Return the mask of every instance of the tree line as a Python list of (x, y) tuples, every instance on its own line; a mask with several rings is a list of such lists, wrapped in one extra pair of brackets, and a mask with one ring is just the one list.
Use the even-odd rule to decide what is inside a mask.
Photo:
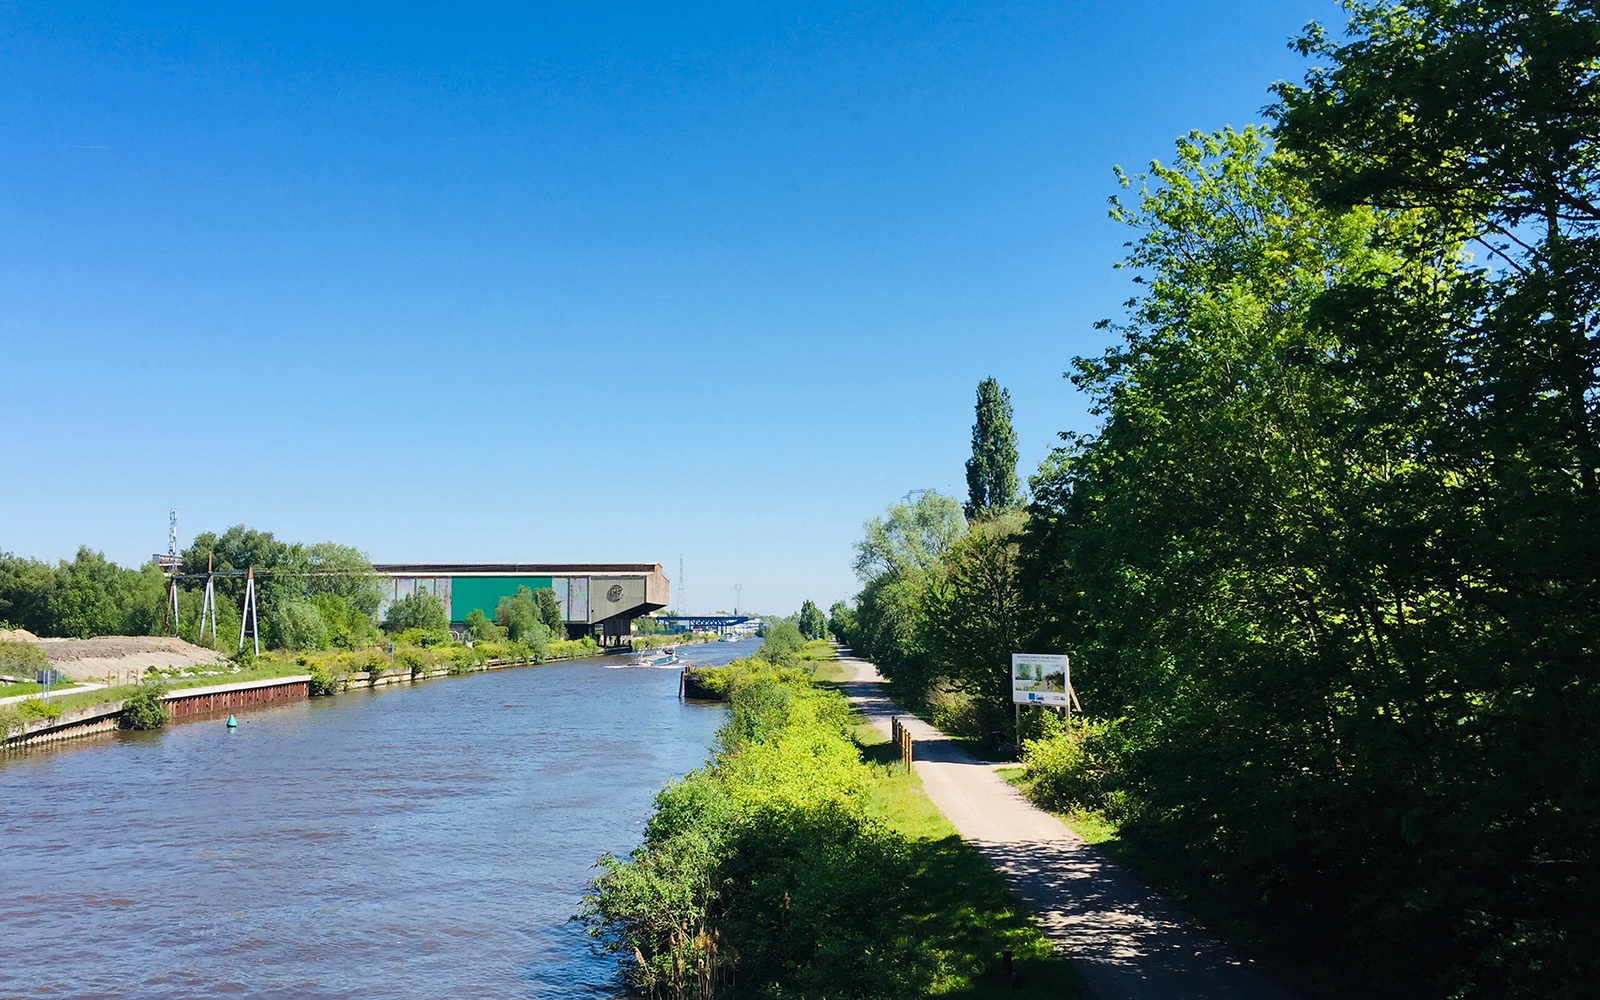
[[(178, 635), (197, 644), (212, 645), (210, 626), (201, 635), (200, 622), (205, 580), (196, 577), (209, 571), (255, 570), (261, 637), (266, 647), (299, 650), (363, 647), (377, 640), (381, 627), (397, 631), (410, 627), (409, 605), (387, 619), (380, 614), (384, 595), (368, 558), (357, 549), (332, 542), (304, 544), (281, 541), (270, 533), (238, 525), (220, 533), (202, 532), (180, 555), (181, 573), (191, 578), (178, 580), (177, 621), (174, 625), (167, 578), (153, 560), (136, 569), (121, 566), (83, 545), (72, 559), (54, 563), (0, 552), (0, 621), (45, 637), (87, 638), (104, 635)], [(243, 577), (215, 577), (218, 648), (231, 651), (237, 641), (245, 584)], [(442, 605), (438, 607), (436, 629), (445, 629)]]
[[(1009, 727), (1008, 656), (1013, 650), (1069, 651), (1088, 720), (1069, 740), (1086, 803), (1112, 811), (1123, 835), (1252, 928), (1259, 940), (1330, 992), (1429, 997), (1580, 997), (1600, 977), (1600, 661), (1600, 340), (1600, 19), (1588, 4), (1353, 3), (1343, 37), (1313, 25), (1296, 45), (1325, 66), (1276, 88), (1269, 126), (1185, 136), (1171, 162), (1120, 177), (1111, 215), (1131, 230), (1127, 267), (1139, 283), (1110, 350), (1075, 361), (1068, 378), (1091, 399), (1097, 429), (1064, 438), (1029, 480), (1025, 501), (1004, 488), (1004, 433), (976, 425), (967, 505), (931, 493), (868, 522), (856, 556), (863, 587), (854, 607), (835, 607), (831, 624), (907, 690), (970, 731)], [(978, 425), (1007, 410), (1003, 393), (980, 387)]]

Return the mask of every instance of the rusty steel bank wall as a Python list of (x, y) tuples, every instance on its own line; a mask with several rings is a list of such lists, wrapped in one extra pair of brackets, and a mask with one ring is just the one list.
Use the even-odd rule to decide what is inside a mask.
[[(174, 719), (242, 708), (274, 702), (305, 699), (309, 696), (310, 674), (178, 690), (168, 693), (163, 699), (165, 707)], [(115, 729), (124, 706), (124, 701), (112, 701), (63, 712), (60, 717), (29, 720), (20, 733), (4, 741), (7, 747), (69, 739)]]
[[(179, 689), (164, 696), (164, 705), (174, 720), (272, 703), (307, 699), (311, 675), (297, 675), (211, 686)], [(0, 743), (6, 748), (90, 735), (115, 729), (124, 706), (123, 701), (112, 701), (65, 712), (55, 719), (42, 718), (29, 721), (20, 733)], [(412, 683), (449, 676), (451, 671), (446, 665), (429, 669), (390, 668), (373, 673), (362, 671), (338, 676), (332, 679), (338, 691)], [(530, 665), (521, 660), (484, 660), (469, 673)]]

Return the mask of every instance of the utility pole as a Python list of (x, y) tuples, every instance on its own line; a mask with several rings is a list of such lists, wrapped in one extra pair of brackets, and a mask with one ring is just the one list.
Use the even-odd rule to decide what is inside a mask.
[[(247, 569), (244, 604), (241, 616), (240, 633), (237, 649), (242, 651), (247, 622), (254, 641), (254, 654), (259, 657), (259, 625), (252, 566)], [(215, 625), (213, 621), (213, 634), (215, 634)]]
[(216, 649), (217, 631), (217, 612), (214, 585), (214, 553), (208, 553), (208, 565), (205, 589), (201, 613), (199, 632), (197, 636), (197, 643), (202, 642), (208, 613), (209, 611), (212, 634), (212, 648)]

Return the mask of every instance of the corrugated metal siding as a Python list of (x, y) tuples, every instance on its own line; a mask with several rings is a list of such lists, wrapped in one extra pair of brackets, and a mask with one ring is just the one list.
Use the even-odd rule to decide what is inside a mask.
[(495, 608), (501, 598), (514, 596), (519, 586), (526, 586), (533, 590), (552, 587), (551, 577), (486, 576), (482, 577), (454, 576), (451, 580), (450, 614), (452, 622), (461, 624), (473, 609), (481, 609), (486, 616), (492, 619)]

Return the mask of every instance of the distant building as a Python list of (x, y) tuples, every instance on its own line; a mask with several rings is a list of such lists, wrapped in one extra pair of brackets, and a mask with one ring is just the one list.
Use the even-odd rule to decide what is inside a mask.
[(521, 585), (533, 590), (551, 589), (561, 607), (569, 638), (592, 636), (606, 645), (630, 634), (632, 620), (668, 606), (671, 586), (660, 564), (374, 564), (384, 591), (383, 609), (399, 598), (423, 592), (439, 597), (453, 626), (460, 626), (475, 608), (492, 619), (500, 598), (514, 595)]

